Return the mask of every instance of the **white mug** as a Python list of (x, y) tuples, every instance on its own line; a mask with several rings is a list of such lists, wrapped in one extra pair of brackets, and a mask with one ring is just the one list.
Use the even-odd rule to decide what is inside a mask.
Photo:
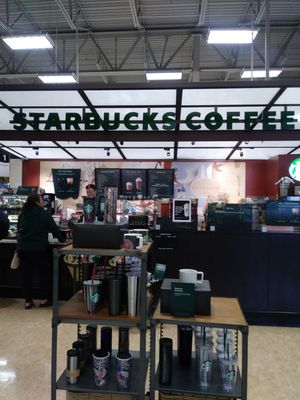
[[(193, 283), (196, 285), (200, 284), (202, 283), (204, 278), (204, 274), (202, 271), (198, 271), (194, 269), (180, 269), (179, 272), (179, 278), (181, 282), (189, 283)], [(200, 275), (200, 279), (199, 277)]]
[(138, 248), (138, 249), (142, 247), (143, 245), (143, 238), (142, 234), (138, 234), (128, 233), (126, 234), (124, 234), (124, 238), (130, 240), (133, 244), (133, 248)]

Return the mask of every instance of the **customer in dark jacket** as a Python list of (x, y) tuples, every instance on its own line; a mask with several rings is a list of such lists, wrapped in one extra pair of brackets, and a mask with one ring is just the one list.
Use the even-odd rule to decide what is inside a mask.
[(32, 280), (33, 270), (36, 270), (39, 279), (40, 287), (40, 307), (51, 306), (51, 266), (48, 254), (49, 245), (48, 242), (48, 233), (52, 233), (60, 242), (64, 242), (64, 238), (51, 215), (44, 209), (44, 203), (42, 197), (35, 193), (28, 196), (18, 220), (18, 252), (20, 259), (21, 277), (25, 300), (25, 309), (29, 309), (33, 307), (32, 290)]
[(0, 211), (0, 240), (6, 237), (7, 237), (8, 231), (10, 226), (10, 222), (7, 216), (7, 215)]

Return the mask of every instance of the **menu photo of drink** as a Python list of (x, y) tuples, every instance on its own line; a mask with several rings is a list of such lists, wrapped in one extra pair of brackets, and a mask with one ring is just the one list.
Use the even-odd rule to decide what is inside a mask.
[(146, 197), (146, 185), (147, 169), (121, 169), (121, 195), (125, 196), (129, 199), (142, 199)]
[(75, 199), (78, 198), (79, 194), (80, 179), (81, 169), (52, 169), (53, 182), (54, 186), (55, 196), (60, 199), (66, 199), (71, 197)]
[(173, 222), (191, 222), (191, 199), (173, 199), (173, 213), (172, 218)]

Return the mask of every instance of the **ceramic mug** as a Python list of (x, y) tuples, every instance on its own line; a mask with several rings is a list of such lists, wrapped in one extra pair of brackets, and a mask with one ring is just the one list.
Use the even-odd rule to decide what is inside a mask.
[(198, 285), (202, 283), (204, 278), (204, 274), (202, 271), (198, 271), (194, 269), (180, 269), (179, 272), (179, 280), (182, 282), (189, 283), (193, 283), (196, 285)]
[(134, 249), (138, 248), (138, 249), (142, 247), (143, 245), (143, 238), (142, 234), (132, 233), (126, 233), (128, 234), (124, 234), (124, 239), (127, 239), (131, 241)]

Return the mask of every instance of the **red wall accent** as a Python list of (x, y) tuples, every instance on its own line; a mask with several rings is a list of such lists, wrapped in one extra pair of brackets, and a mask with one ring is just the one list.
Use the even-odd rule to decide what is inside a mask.
[(26, 160), (28, 161), (23, 161), (23, 173), (22, 182), (24, 186), (39, 186), (40, 184), (40, 161), (38, 160)]
[(246, 196), (266, 196), (274, 198), (277, 194), (277, 188), (274, 184), (278, 179), (278, 160), (260, 160), (246, 161)]

